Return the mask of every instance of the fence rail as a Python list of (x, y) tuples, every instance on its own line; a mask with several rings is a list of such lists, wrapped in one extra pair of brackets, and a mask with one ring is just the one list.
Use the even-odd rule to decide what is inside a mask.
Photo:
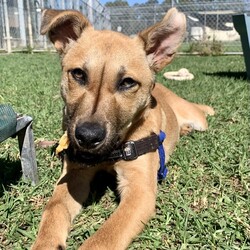
[(187, 33), (184, 45), (182, 49), (183, 52), (191, 52), (195, 44), (202, 44), (206, 47), (210, 42), (213, 46), (217, 46), (223, 47), (222, 53), (242, 53), (240, 38), (233, 25), (232, 19), (232, 15), (248, 12), (250, 11), (250, 0), (232, 1), (220, 1), (206, 2), (191, 0), (186, 4), (178, 4), (172, 1), (172, 4), (143, 4), (131, 6), (120, 6), (106, 7), (102, 6), (98, 0), (39, 0), (0, 0), (0, 49), (8, 52), (20, 50), (50, 50), (52, 47), (45, 37), (39, 34), (41, 18), (41, 8), (70, 9), (77, 9), (87, 16), (96, 29), (109, 29), (131, 35), (135, 34), (147, 27), (162, 19), (168, 9), (175, 5), (181, 11), (185, 13), (187, 18)]

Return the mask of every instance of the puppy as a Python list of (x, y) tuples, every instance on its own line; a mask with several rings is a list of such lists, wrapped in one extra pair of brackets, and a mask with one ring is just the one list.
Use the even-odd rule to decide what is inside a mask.
[(32, 249), (66, 249), (66, 240), (71, 223), (88, 197), (90, 189), (90, 184), (96, 173), (101, 170), (115, 171), (117, 176), (117, 186), (120, 197), (120, 203), (116, 210), (97, 232), (88, 239), (81, 245), (80, 249), (92, 250), (96, 249), (117, 250), (126, 249), (136, 235), (140, 233), (147, 222), (154, 213), (157, 189), (157, 179), (165, 178), (166, 172), (165, 165), (181, 134), (186, 134), (194, 130), (205, 131), (207, 127), (206, 114), (214, 114), (213, 109), (208, 106), (191, 103), (179, 97), (162, 85), (155, 83), (155, 74), (172, 61), (185, 34), (186, 20), (183, 14), (172, 8), (167, 13), (162, 21), (143, 31), (133, 38), (111, 31), (96, 31), (89, 22), (80, 12), (73, 11), (44, 10), (41, 28), (41, 34), (47, 34), (61, 57), (62, 73), (61, 92), (65, 105), (63, 124), (68, 142), (65, 148), (63, 172), (57, 184), (52, 197), (49, 201), (43, 214), (37, 238)]

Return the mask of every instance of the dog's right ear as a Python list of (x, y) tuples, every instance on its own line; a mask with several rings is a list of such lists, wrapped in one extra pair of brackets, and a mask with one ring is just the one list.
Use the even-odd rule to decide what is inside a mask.
[(91, 25), (87, 19), (78, 11), (72, 10), (60, 10), (44, 9), (42, 12), (42, 18), (41, 29), (40, 31), (42, 35), (48, 34), (49, 38), (54, 45), (57, 51), (61, 54), (63, 54), (67, 45), (68, 45), (71, 40), (77, 40), (80, 36), (83, 30), (87, 27), (91, 27)]

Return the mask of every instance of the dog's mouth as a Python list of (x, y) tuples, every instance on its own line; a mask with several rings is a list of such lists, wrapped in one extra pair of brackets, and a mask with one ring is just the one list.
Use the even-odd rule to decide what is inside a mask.
[(102, 147), (98, 150), (92, 150), (94, 149), (88, 150), (84, 149), (75, 144), (71, 143), (66, 151), (68, 157), (70, 161), (72, 161), (89, 165), (95, 165), (101, 163), (110, 159), (110, 156), (115, 149), (119, 147), (120, 144), (118, 140), (117, 143), (114, 143), (113, 146), (108, 146)]
[(120, 137), (116, 132), (116, 134), (112, 136), (107, 133), (103, 137), (99, 135), (94, 139), (93, 140), (94, 136), (85, 140), (79, 138), (79, 134), (77, 137), (77, 132), (76, 129), (74, 133), (73, 133), (69, 131), (68, 133), (69, 135), (69, 139), (70, 143), (68, 148), (66, 152), (70, 161), (73, 161), (86, 164), (91, 165), (97, 164), (102, 162), (109, 158), (110, 154), (117, 148), (118, 148), (121, 143)]
[(66, 152), (68, 157), (70, 161), (81, 163), (89, 165), (94, 165), (107, 161), (108, 158), (109, 160), (109, 153), (101, 153), (103, 154), (98, 153), (94, 153), (78, 150), (80, 149), (76, 149), (71, 145), (70, 145)]

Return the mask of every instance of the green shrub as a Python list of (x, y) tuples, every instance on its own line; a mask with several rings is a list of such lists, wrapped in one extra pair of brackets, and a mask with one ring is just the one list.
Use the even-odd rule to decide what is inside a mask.
[(224, 52), (224, 48), (222, 42), (214, 39), (212, 41), (206, 40), (205, 40), (194, 42), (191, 43), (188, 52), (193, 53), (197, 53), (200, 55), (205, 56), (209, 56), (214, 55), (212, 56), (222, 55)]

